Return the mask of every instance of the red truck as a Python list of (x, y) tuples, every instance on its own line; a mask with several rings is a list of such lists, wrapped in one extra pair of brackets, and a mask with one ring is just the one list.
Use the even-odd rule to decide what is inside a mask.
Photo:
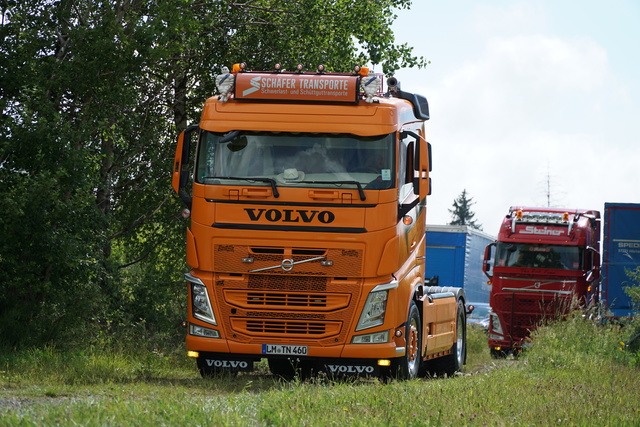
[(593, 210), (575, 210), (539, 207), (511, 207), (500, 228), (497, 241), (488, 245), (485, 251), (483, 269), (491, 283), (490, 302), (492, 309), (490, 319), (488, 343), (493, 357), (503, 357), (511, 352), (520, 352), (531, 331), (546, 320), (559, 317), (575, 307), (586, 307), (598, 301), (598, 283), (600, 275), (600, 212)]

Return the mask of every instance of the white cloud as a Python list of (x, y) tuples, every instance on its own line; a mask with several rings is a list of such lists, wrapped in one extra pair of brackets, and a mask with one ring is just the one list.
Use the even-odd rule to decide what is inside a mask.
[(551, 203), (569, 208), (602, 209), (605, 201), (640, 202), (640, 175), (635, 164), (640, 157), (640, 133), (634, 122), (638, 117), (637, 104), (630, 90), (634, 85), (624, 81), (623, 74), (611, 64), (608, 50), (587, 31), (565, 34), (551, 29), (551, 2), (545, 7), (517, 2), (506, 7), (478, 7), (474, 10), (459, 10), (453, 22), (432, 22), (437, 28), (429, 28), (424, 36), (437, 33), (440, 44), (418, 52), (433, 61), (427, 70), (398, 73), (404, 90), (421, 92), (429, 98), (431, 113), (428, 134), (434, 148), (434, 193), (429, 200), (429, 223), (450, 222), (449, 210), (454, 200), (465, 187), (475, 202), (474, 211), (487, 232), (495, 234), (501, 218), (511, 205), (545, 205), (547, 201), (546, 180), (550, 178)]
[(546, 12), (543, 6), (539, 3), (525, 2), (517, 2), (504, 6), (480, 4), (472, 11), (473, 27), (476, 33), (481, 36), (494, 36), (500, 34), (507, 35), (519, 34), (525, 32), (531, 32), (541, 28), (546, 28), (548, 21)]

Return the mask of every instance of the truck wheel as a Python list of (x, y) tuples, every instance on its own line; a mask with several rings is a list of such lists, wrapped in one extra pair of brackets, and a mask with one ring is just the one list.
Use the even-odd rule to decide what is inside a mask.
[(421, 332), (422, 334), (420, 314), (418, 308), (413, 300), (410, 307), (409, 313), (405, 328), (406, 351), (405, 355), (397, 360), (397, 367), (396, 371), (398, 379), (413, 379), (417, 377), (421, 367)]
[(467, 331), (466, 312), (464, 304), (462, 300), (458, 300), (458, 304), (456, 330), (456, 341), (454, 354), (455, 356), (455, 364), (456, 364), (454, 373), (462, 370), (463, 366), (466, 362), (467, 351), (467, 344), (466, 337)]
[(459, 299), (456, 317), (456, 340), (451, 349), (451, 354), (438, 358), (432, 360), (430, 364), (430, 371), (436, 375), (444, 375), (451, 376), (461, 371), (463, 366), (466, 362), (466, 319), (465, 308), (462, 300)]

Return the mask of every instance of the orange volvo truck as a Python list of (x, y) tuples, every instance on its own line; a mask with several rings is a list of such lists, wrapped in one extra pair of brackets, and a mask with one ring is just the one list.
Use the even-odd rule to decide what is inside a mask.
[(199, 125), (189, 127), (178, 138), (172, 185), (187, 206), (186, 259), (191, 271), (185, 275), (188, 285), (187, 349), (203, 376), (227, 372), (251, 371), (258, 360), (267, 359), (270, 371), (285, 378), (322, 372), (332, 375), (386, 376), (408, 379), (434, 372), (452, 374), (461, 369), (466, 357), (466, 320), (464, 292), (458, 288), (427, 287), (424, 282), (425, 258), (426, 197), (430, 192), (431, 146), (425, 139), (424, 122), (429, 119), (428, 103), (425, 97), (402, 91), (394, 77), (388, 80), (389, 91), (383, 95), (381, 78), (358, 66), (349, 74), (325, 73), (321, 65), (315, 72), (291, 71), (249, 72), (242, 63), (216, 77), (220, 94), (206, 100)]

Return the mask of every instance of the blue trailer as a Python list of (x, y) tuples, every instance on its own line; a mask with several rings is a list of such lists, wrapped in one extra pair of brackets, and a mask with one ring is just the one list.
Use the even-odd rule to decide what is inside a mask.
[(634, 270), (640, 265), (640, 204), (622, 203), (605, 203), (604, 218), (604, 246), (602, 266), (601, 295), (601, 305), (605, 309), (604, 316), (608, 318), (623, 318), (634, 317), (635, 311), (631, 300), (625, 291), (626, 287), (640, 285), (631, 281), (626, 272)]
[(443, 286), (460, 287), (464, 289), (468, 302), (477, 303), (489, 303), (490, 287), (482, 270), (483, 259), (485, 248), (489, 243), (496, 241), (494, 237), (467, 226), (439, 225), (427, 225), (426, 234), (426, 268), (425, 277), (431, 284), (437, 277), (437, 286)]

